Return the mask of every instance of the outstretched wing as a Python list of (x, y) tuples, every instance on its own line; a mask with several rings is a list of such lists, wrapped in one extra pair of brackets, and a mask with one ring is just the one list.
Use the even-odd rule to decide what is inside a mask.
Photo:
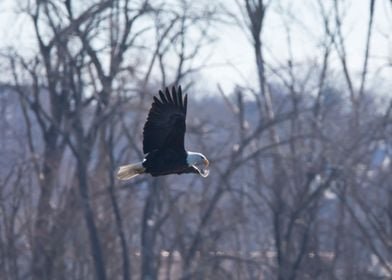
[(145, 154), (157, 149), (165, 148), (172, 148), (176, 150), (184, 150), (184, 136), (186, 128), (185, 122), (187, 107), (187, 94), (183, 100), (181, 87), (179, 87), (177, 91), (173, 86), (171, 93), (167, 87), (165, 93), (159, 91), (159, 98), (154, 96), (154, 101), (148, 115), (147, 121), (145, 124), (143, 134), (143, 151)]

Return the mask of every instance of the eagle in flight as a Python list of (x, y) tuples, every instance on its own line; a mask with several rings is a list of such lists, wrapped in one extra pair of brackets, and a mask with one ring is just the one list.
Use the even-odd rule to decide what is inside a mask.
[(154, 176), (159, 176), (171, 174), (196, 173), (204, 177), (208, 176), (209, 172), (208, 168), (209, 162), (203, 154), (194, 152), (186, 151), (184, 145), (184, 138), (186, 129), (187, 95), (183, 98), (180, 85), (177, 90), (173, 87), (171, 93), (167, 87), (165, 93), (159, 90), (159, 98), (155, 96), (144, 127), (143, 136), (143, 151), (145, 155), (143, 161), (133, 164), (125, 165), (120, 167), (117, 174), (117, 178), (121, 180), (127, 180), (143, 173), (148, 173)]

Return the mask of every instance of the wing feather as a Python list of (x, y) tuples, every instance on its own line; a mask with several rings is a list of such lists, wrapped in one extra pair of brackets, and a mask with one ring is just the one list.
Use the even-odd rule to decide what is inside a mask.
[(185, 95), (184, 100), (183, 106), (182, 107), (184, 108), (184, 112), (186, 115), (187, 111), (187, 95)]
[(156, 103), (157, 107), (158, 107), (163, 104), (161, 102), (156, 96), (153, 97), (154, 103)]
[(160, 90), (159, 93), (161, 99), (161, 103), (163, 104), (167, 104), (168, 103), (166, 99), (165, 94), (164, 95), (163, 91)]
[(172, 99), (176, 105), (176, 106), (180, 106), (179, 98), (180, 90), (178, 90), (178, 95), (175, 88), (173, 86), (172, 91)]
[(185, 123), (187, 107), (187, 96), (186, 94), (183, 100), (181, 87), (180, 86), (177, 91), (173, 86), (171, 93), (167, 87), (164, 93), (161, 89), (159, 92), (159, 97), (154, 96), (152, 105), (147, 118), (147, 122), (145, 124), (143, 134), (143, 151), (145, 154), (157, 149), (165, 148), (171, 148), (177, 150), (184, 150), (184, 138), (186, 127)]
[(176, 105), (173, 101), (172, 99), (168, 88), (166, 88), (165, 95), (166, 93), (166, 98), (168, 101), (168, 102), (173, 104)]

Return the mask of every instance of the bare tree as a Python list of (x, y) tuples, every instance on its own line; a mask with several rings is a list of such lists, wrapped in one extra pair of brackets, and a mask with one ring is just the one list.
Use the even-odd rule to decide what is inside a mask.
[[(390, 162), (392, 110), (390, 96), (377, 96), (378, 89), (372, 86), (373, 39), (377, 31), (378, 2), (370, 0), (360, 71), (357, 76), (350, 63), (350, 41), (345, 32), (347, 1), (313, 1), (306, 11), (312, 10), (322, 33), (308, 35), (317, 47), (309, 60), (296, 56), (295, 41), (298, 30), (307, 35), (308, 30), (304, 20), (282, 1), (242, 0), (230, 6), (226, 2), (95, 0), (84, 2), (51, 0), (21, 3), (22, 12), (30, 19), (36, 44), (28, 54), (16, 48), (1, 50), (0, 68), (11, 80), (0, 86), (0, 214), (0, 272), (4, 279), (342, 279), (385, 279), (392, 276), (390, 238), (392, 231)], [(181, 85), (190, 99), (187, 120), (186, 148), (204, 151), (211, 163), (211, 175), (204, 179), (194, 175), (155, 178), (140, 176), (122, 184), (114, 178), (119, 165), (142, 158), (142, 131), (153, 94), (161, 87)], [(222, 85), (206, 90), (206, 95), (197, 93), (206, 78), (201, 74), (209, 63), (221, 26), (242, 32), (249, 39), (239, 43), (251, 48), (254, 81), (239, 80), (229, 91)], [(274, 58), (267, 27), (275, 28), (272, 19), (279, 21), (287, 54)]]

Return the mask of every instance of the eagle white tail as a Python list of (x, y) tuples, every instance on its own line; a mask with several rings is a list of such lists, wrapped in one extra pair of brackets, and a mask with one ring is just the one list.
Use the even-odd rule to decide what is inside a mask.
[(142, 162), (138, 162), (138, 163), (128, 165), (120, 166), (120, 167), (117, 173), (117, 178), (120, 180), (127, 180), (132, 178), (140, 174), (144, 173), (145, 169), (142, 164)]

